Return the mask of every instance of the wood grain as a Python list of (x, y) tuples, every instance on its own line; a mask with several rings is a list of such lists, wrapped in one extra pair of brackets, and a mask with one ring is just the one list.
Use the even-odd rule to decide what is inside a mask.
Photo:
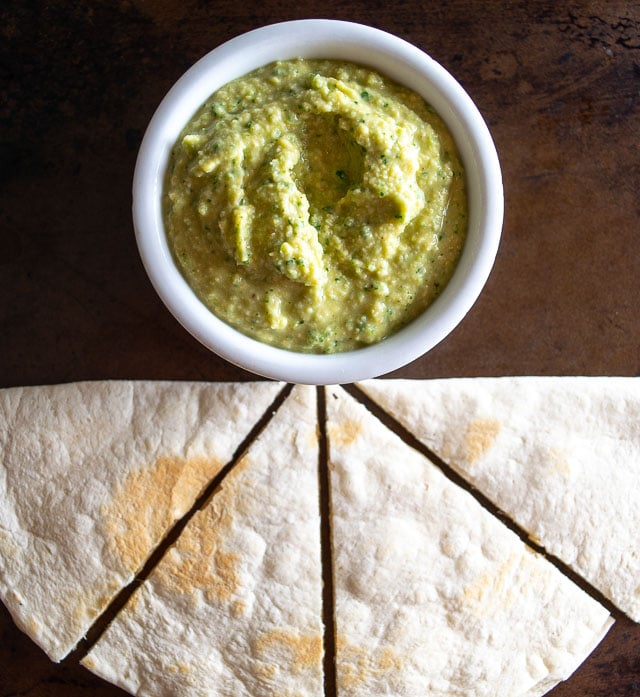
[[(136, 252), (130, 214), (131, 180), (137, 149), (149, 119), (167, 89), (196, 59), (228, 38), (264, 24), (287, 19), (321, 16), (364, 22), (392, 32), (423, 48), (457, 77), (483, 112), (496, 142), (503, 168), (506, 202), (504, 233), (495, 268), (482, 296), (457, 330), (427, 355), (395, 373), (403, 377), (545, 374), (640, 375), (638, 289), (640, 282), (640, 3), (627, 1), (539, 2), (460, 0), (438, 3), (325, 0), (321, 8), (307, 0), (296, 3), (176, 0), (79, 3), (7, 0), (0, 9), (0, 206), (0, 387), (105, 378), (244, 380), (251, 376), (208, 353), (173, 320), (152, 290)], [(0, 697), (106, 697), (122, 694), (71, 661), (53, 664), (14, 626), (6, 610), (0, 606)], [(552, 691), (553, 697), (640, 696), (640, 627), (620, 617), (610, 634), (572, 678)]]

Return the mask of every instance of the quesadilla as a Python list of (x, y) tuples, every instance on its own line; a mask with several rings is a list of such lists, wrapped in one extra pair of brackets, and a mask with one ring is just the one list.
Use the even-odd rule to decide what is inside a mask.
[(640, 621), (640, 378), (588, 377), (509, 377), (429, 380), (421, 381), (385, 380), (362, 382), (359, 387), (410, 431), (435, 454), (461, 474), (551, 554), (560, 559), (635, 621)]
[(189, 522), (182, 533), (82, 662), (98, 675), (135, 694), (157, 697), (204, 695), (246, 696), (319, 697), (323, 694), (323, 642), (317, 420), (314, 387), (296, 386), (261, 434), (223, 480), (220, 488)]
[(428, 459), (407, 445), (338, 386), (326, 391), (335, 613), (337, 697), (355, 697), (375, 695), (494, 697), (540, 696), (571, 674), (607, 633), (613, 621), (606, 610), (542, 557), (534, 552), (466, 492), (446, 478)]
[(173, 524), (189, 510), (209, 482), (232, 457), (236, 449), (283, 387), (270, 382), (223, 384), (159, 382), (107, 381), (0, 390), (0, 597), (17, 623), (55, 662), (67, 655), (113, 598), (131, 580)]

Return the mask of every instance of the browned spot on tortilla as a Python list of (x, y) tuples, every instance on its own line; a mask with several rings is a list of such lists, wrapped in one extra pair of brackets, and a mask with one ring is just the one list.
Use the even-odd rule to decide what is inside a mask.
[(233, 603), (232, 609), (232, 613), (234, 617), (238, 618), (243, 616), (246, 612), (247, 608), (245, 603), (239, 600)]
[(357, 440), (362, 431), (362, 426), (360, 422), (352, 420), (348, 420), (338, 424), (330, 424), (328, 430), (329, 439), (337, 445), (347, 446)]
[(101, 511), (107, 531), (107, 538), (111, 550), (125, 570), (135, 574), (173, 523), (186, 513), (209, 481), (220, 471), (222, 464), (210, 458), (196, 457), (187, 459), (175, 457), (162, 457), (148, 467), (131, 472), (119, 488), (110, 502), (102, 506)]
[(392, 649), (388, 647), (384, 647), (380, 650), (380, 654), (378, 658), (378, 666), (381, 671), (386, 672), (390, 670), (399, 670), (401, 667), (401, 663), (400, 659)]
[(140, 602), (142, 590), (143, 589), (139, 588), (136, 593), (135, 591), (128, 600), (126, 606), (126, 611), (134, 615), (137, 612), (140, 605)]
[(238, 572), (239, 554), (223, 548), (225, 537), (232, 525), (234, 505), (224, 490), (204, 510), (196, 514), (173, 547), (156, 570), (156, 578), (164, 587), (176, 593), (191, 594), (197, 590), (202, 592), (208, 602), (229, 602), (238, 590), (241, 580)]
[[(102, 595), (97, 598), (95, 610), (95, 617), (99, 614), (107, 607), (113, 596), (113, 594), (108, 596), (106, 595)], [(115, 590), (114, 593), (115, 595)]]
[(540, 554), (524, 546), (523, 553), (512, 553), (503, 561), (498, 569), (489, 570), (478, 576), (474, 582), (466, 586), (463, 596), (467, 609), (478, 616), (494, 616), (515, 604), (521, 597), (523, 583), (525, 583), (528, 591), (534, 597), (543, 595), (549, 582), (549, 575), (546, 567), (539, 564)]
[(336, 639), (336, 661), (338, 673), (338, 689), (345, 689), (365, 684), (382, 679), (386, 676), (402, 670), (402, 661), (399, 655), (389, 646), (382, 646), (373, 651), (367, 650), (348, 643), (345, 637), (338, 635)]
[(485, 420), (479, 419), (471, 423), (467, 429), (465, 436), (465, 444), (468, 461), (473, 463), (480, 459), (493, 445), (501, 429), (500, 421), (487, 419)]
[(565, 450), (560, 448), (553, 448), (548, 451), (548, 457), (545, 470), (545, 474), (552, 475), (558, 475), (565, 478), (570, 476), (572, 470), (571, 465)]
[(37, 634), (40, 632), (41, 626), (39, 622), (38, 622), (34, 616), (30, 616), (27, 621), (27, 625), (29, 629), (33, 634)]
[(91, 622), (101, 614), (122, 587), (122, 584), (118, 580), (110, 579), (106, 584), (94, 593), (88, 592), (81, 588), (74, 591), (70, 591), (61, 602), (67, 613), (73, 616), (79, 624), (84, 624), (88, 621)]
[(170, 672), (183, 674), (187, 674), (192, 672), (192, 668), (188, 665), (184, 663), (178, 663), (167, 666), (167, 670)]
[(486, 616), (491, 616), (497, 611), (511, 606), (515, 600), (513, 579), (514, 571), (521, 557), (517, 555), (511, 555), (502, 563), (498, 569), (493, 568), (481, 574), (471, 583), (464, 588), (463, 597), (466, 607), (477, 615)]
[(276, 675), (278, 671), (278, 666), (271, 664), (256, 664), (253, 668), (256, 675), (266, 680), (272, 680)]
[(262, 635), (255, 641), (255, 650), (257, 655), (261, 657), (267, 657), (275, 661), (276, 665), (281, 665), (284, 658), (295, 672), (300, 672), (311, 669), (320, 669), (323, 653), (321, 635), (299, 635), (284, 629), (273, 629)]

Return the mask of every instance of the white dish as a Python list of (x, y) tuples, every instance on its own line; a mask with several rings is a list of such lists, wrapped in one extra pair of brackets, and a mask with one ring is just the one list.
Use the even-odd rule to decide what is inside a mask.
[[(486, 124), (468, 94), (444, 68), (418, 48), (400, 38), (374, 28), (343, 21), (312, 19), (273, 24), (238, 36), (208, 53), (179, 79), (160, 104), (149, 125), (140, 148), (133, 181), (133, 219), (139, 251), (150, 280), (163, 302), (184, 328), (209, 349), (230, 362), (263, 377), (304, 384), (340, 384), (380, 376), (413, 361), (443, 340), (463, 319), (477, 299), (488, 278), (497, 253), (503, 221), (503, 188), (498, 156)], [(443, 117), (455, 139), (466, 171), (469, 211), (469, 225), (464, 250), (453, 277), (436, 301), (419, 317), (396, 334), (374, 345), (343, 353), (317, 355), (278, 349), (247, 337), (213, 315), (194, 294), (175, 265), (164, 232), (161, 203), (164, 176), (172, 147), (183, 127), (202, 103), (222, 85), (274, 60), (298, 57), (337, 59), (365, 64), (419, 93)]]

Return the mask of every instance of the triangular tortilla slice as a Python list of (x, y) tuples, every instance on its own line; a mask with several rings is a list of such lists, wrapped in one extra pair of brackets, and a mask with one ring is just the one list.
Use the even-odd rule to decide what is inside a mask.
[(494, 697), (539, 696), (567, 677), (585, 660), (613, 623), (607, 611), (518, 538), (465, 491), (446, 478), (427, 458), (413, 450), (340, 387), (328, 388), (327, 400), (335, 605), (336, 656), (338, 697), (355, 697), (375, 695)]
[(155, 696), (192, 695), (319, 697), (323, 694), (323, 667), (322, 579), (320, 539), (317, 419), (314, 387), (296, 386), (263, 432), (228, 475), (203, 509), (195, 514), (177, 540), (82, 662), (98, 675), (135, 694)]
[(61, 385), (0, 389), (0, 597), (20, 627), (56, 662), (69, 653), (116, 594), (130, 582), (171, 526), (191, 508), (195, 500), (231, 456), (282, 388), (282, 384), (267, 382), (214, 384), (177, 382), (98, 381)]
[(512, 377), (451, 379), (416, 381), (384, 380), (362, 382), (360, 387), (432, 451), (449, 464), (507, 514), (537, 542), (579, 574), (632, 619), (640, 622), (640, 378), (606, 377)]

